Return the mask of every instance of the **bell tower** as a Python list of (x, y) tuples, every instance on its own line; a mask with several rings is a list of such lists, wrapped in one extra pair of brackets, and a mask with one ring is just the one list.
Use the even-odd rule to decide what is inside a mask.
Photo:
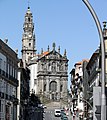
[(30, 10), (30, 8), (29, 6), (25, 15), (25, 20), (23, 26), (24, 34), (23, 32), (22, 39), (22, 52), (21, 50), (22, 54), (22, 58), (24, 65), (25, 68), (26, 66), (29, 62), (29, 61), (36, 53), (35, 44), (35, 40), (34, 27), (33, 18), (32, 14)]

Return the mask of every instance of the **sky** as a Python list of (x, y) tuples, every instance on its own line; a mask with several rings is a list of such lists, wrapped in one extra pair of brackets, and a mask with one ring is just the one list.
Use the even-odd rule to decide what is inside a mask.
[[(66, 49), (69, 62), (68, 63), (68, 76), (69, 74), (68, 83), (68, 88), (69, 90), (70, 82), (70, 72), (74, 67), (75, 63), (78, 62), (82, 61), (84, 59), (90, 59), (91, 56), (99, 46), (100, 42), (98, 31), (95, 23), (88, 9), (82, 0), (28, 0), (16, 0), (0, 0), (0, 39), (5, 40), (3, 39), (8, 39), (8, 45), (14, 50), (18, 49), (18, 57), (21, 58), (22, 40), (23, 29), (24, 17), (28, 7), (28, 3), (29, 3), (30, 9), (33, 15), (34, 28), (34, 32), (36, 36), (36, 45), (37, 53), (40, 53), (42, 47), (45, 52), (47, 49), (49, 44), (51, 50), (52, 49), (52, 45), (54, 41), (56, 44), (56, 51), (60, 45), (61, 52), (62, 56), (64, 54), (64, 50)], [(97, 15), (99, 20), (102, 27), (103, 29), (103, 21), (107, 21), (107, 0), (89, 0), (90, 3), (94, 9)]]

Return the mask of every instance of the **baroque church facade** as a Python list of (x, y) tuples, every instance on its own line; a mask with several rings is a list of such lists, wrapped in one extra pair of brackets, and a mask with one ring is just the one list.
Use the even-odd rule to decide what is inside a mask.
[(29, 81), (30, 92), (34, 91), (36, 95), (42, 96), (42, 98), (49, 100), (58, 101), (63, 100), (67, 100), (67, 94), (68, 76), (68, 61), (66, 53), (66, 50), (65, 50), (63, 55), (60, 54), (60, 46), (57, 51), (55, 43), (53, 43), (53, 47), (51, 51), (48, 45), (48, 47), (47, 51), (44, 52), (42, 49), (40, 54), (36, 54), (35, 43), (36, 40), (35, 39), (34, 28), (33, 17), (29, 6), (25, 15), (25, 19), (23, 27), (24, 32), (22, 38), (22, 59), (25, 66), (29, 67), (30, 71), (30, 83)]
[(57, 52), (55, 49), (55, 43), (53, 43), (53, 49), (51, 51), (47, 51), (43, 53), (39, 56), (37, 60), (38, 64), (38, 69), (37, 80), (38, 92), (42, 92), (40, 93), (49, 99), (53, 100), (58, 101), (61, 99), (66, 99), (67, 97), (67, 85), (68, 77), (67, 73), (68, 67), (68, 61), (66, 55), (66, 50), (63, 56), (60, 54), (60, 50)]

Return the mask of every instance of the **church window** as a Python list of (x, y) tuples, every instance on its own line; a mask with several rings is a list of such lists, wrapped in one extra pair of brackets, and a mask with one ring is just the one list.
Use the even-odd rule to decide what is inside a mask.
[(49, 86), (49, 90), (53, 92), (55, 92), (57, 89), (57, 83), (54, 81), (52, 81)]
[(34, 79), (34, 85), (38, 84), (37, 83), (37, 79)]
[(51, 67), (50, 63), (48, 63), (48, 67), (47, 65), (49, 71), (51, 71)]
[(28, 22), (30, 22), (30, 18), (28, 18)]
[(61, 84), (60, 88), (60, 92), (62, 92), (62, 88), (63, 86)]
[(31, 43), (29, 43), (29, 47), (31, 47)]
[(44, 86), (44, 91), (46, 91), (46, 83)]

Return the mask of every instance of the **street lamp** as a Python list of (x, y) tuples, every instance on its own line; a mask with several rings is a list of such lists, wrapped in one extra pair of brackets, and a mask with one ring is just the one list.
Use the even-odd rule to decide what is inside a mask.
[[(80, 97), (80, 101), (81, 99), (84, 103), (85, 101), (90, 107), (92, 111), (93, 107), (90, 103), (90, 102), (85, 99)], [(93, 117), (92, 112), (91, 113), (87, 113), (89, 114), (89, 118), (92, 118)], [(84, 120), (86, 119), (88, 118), (84, 118)]]
[(105, 48), (103, 36), (102, 29), (98, 18), (94, 10), (88, 1), (89, 0), (82, 0), (85, 4), (89, 10), (94, 19), (95, 22), (97, 27), (100, 39), (101, 45), (101, 63), (102, 61), (101, 65), (102, 63), (101, 69), (102, 77), (101, 92), (101, 120), (106, 120), (106, 103), (105, 88)]
[(89, 103), (91, 102), (89, 102), (83, 98), (81, 98), (79, 99), (85, 102), (89, 105), (92, 110), (93, 108), (93, 106)]

